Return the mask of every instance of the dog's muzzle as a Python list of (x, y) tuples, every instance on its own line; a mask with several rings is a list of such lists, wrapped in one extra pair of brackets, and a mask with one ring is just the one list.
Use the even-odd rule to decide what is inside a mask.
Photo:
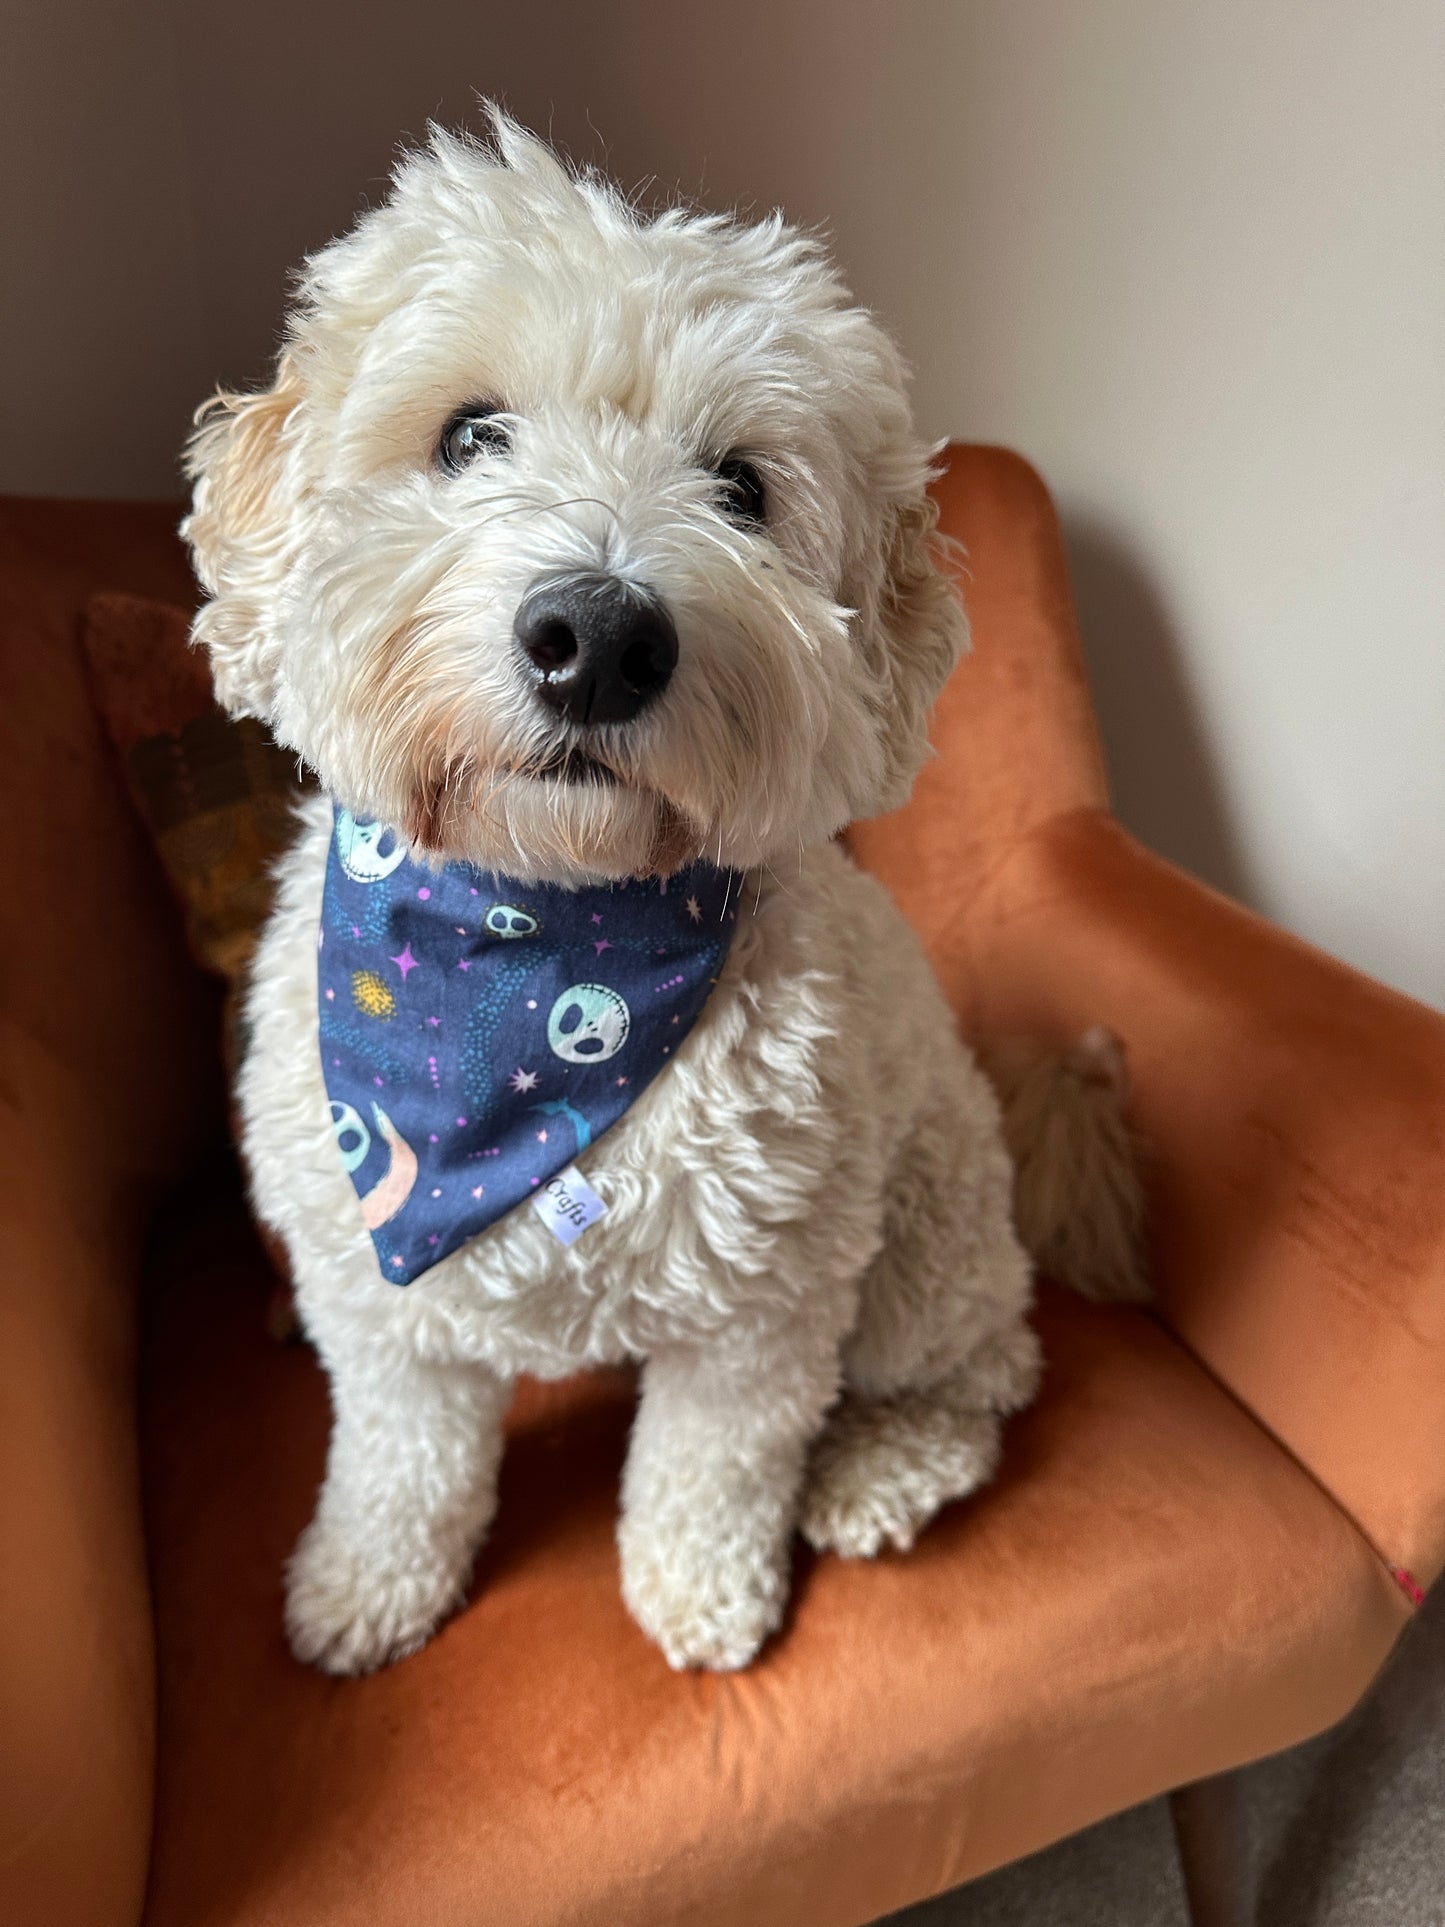
[(678, 642), (674, 623), (663, 605), (638, 587), (605, 572), (578, 572), (539, 581), (520, 603), (514, 623), (514, 636), (530, 670), (538, 696), (549, 707), (575, 726), (629, 722), (664, 691), (677, 664)]

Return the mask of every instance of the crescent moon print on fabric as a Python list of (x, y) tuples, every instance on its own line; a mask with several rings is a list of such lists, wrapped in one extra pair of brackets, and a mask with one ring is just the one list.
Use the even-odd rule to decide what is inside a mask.
[(416, 1183), (419, 1168), (416, 1154), (398, 1133), (381, 1107), (373, 1103), (372, 1109), (378, 1130), (390, 1149), (391, 1159), (387, 1173), (361, 1199), (362, 1220), (367, 1229), (373, 1231), (390, 1222), (404, 1206)]
[[(701, 863), (674, 876), (568, 889), (511, 879), (454, 862), (435, 869), (412, 860), (402, 839), (385, 826), (361, 823), (338, 807), (321, 898), (317, 969), (320, 1059), (338, 1149), (384, 1277), (405, 1286), (520, 1205), (596, 1143), (683, 1047), (722, 969), (740, 917), (738, 876)], [(586, 1235), (604, 1238), (607, 1220), (599, 1218)]]

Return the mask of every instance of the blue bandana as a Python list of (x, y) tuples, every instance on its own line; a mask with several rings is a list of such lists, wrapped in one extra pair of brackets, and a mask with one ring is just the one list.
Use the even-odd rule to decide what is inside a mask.
[(670, 1060), (705, 1004), (729, 947), (736, 920), (737, 874), (699, 864), (669, 877), (576, 889), (525, 885), (455, 862), (437, 871), (412, 862), (396, 833), (337, 808), (325, 879), (318, 959), (321, 1055), (340, 1155), (351, 1177), (384, 1277), (406, 1285), (540, 1189), (618, 1119)]

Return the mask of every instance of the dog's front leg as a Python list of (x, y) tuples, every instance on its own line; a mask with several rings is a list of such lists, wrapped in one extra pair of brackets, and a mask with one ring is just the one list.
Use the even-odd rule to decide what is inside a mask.
[(373, 1342), (338, 1352), (328, 1345), (334, 1416), (327, 1470), (316, 1513), (292, 1556), (287, 1573), (286, 1627), (294, 1653), (334, 1674), (367, 1672), (420, 1647), (463, 1596), (478, 1547), (493, 1514), (509, 1383), (477, 1365), (427, 1362), (402, 1345), (380, 1347)]
[(838, 1387), (838, 1348), (834, 1336), (793, 1329), (759, 1338), (755, 1346), (678, 1346), (654, 1352), (645, 1365), (642, 1397), (628, 1452), (619, 1535), (624, 1595), (634, 1617), (675, 1667), (739, 1668), (747, 1664), (781, 1621), (787, 1600), (790, 1550), (807, 1450)]

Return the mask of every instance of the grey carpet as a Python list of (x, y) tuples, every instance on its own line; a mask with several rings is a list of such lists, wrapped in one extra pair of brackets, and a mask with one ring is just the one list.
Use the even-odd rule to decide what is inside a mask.
[[(1445, 1592), (1442, 1585), (1415, 1618), (1365, 1701), (1341, 1726), (1300, 1748), (1241, 1770), (1255, 1927), (1445, 1927)], [(1160, 1800), (1109, 1820), (1009, 1868), (889, 1918), (888, 1927), (1189, 1927), (1167, 1807)]]

